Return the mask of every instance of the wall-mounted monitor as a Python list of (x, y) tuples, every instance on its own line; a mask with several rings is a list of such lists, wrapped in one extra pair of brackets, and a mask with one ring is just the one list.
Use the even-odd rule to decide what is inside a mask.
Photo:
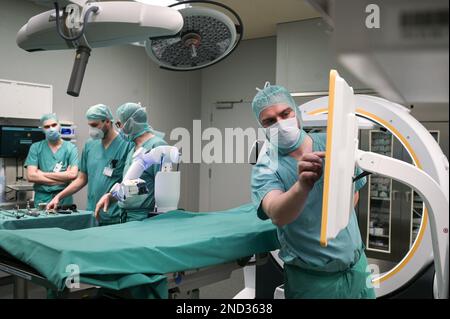
[(15, 126), (0, 126), (0, 157), (6, 158), (7, 157), (20, 158), (24, 158), (27, 156), (30, 146), (35, 142), (45, 139), (45, 135), (41, 129), (37, 127)]

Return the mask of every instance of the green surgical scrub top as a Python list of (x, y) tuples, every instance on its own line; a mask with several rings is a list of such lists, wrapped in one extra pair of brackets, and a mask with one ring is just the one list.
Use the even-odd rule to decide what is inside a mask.
[[(97, 203), (104, 194), (110, 191), (111, 187), (116, 183), (120, 183), (122, 179), (126, 159), (128, 154), (134, 146), (118, 135), (105, 150), (101, 140), (97, 140), (89, 139), (84, 146), (80, 162), (80, 171), (87, 175), (88, 181), (88, 197), (86, 210), (94, 211)], [(111, 202), (107, 213), (100, 211), (99, 225), (104, 225), (118, 223), (120, 222), (120, 210), (116, 202)]]
[[(66, 171), (68, 167), (78, 167), (78, 151), (75, 145), (70, 142), (63, 140), (61, 145), (55, 153), (49, 147), (47, 140), (43, 140), (32, 144), (25, 162), (25, 167), (32, 166), (36, 166), (41, 172), (54, 172), (55, 166), (59, 164), (61, 167), (60, 172)], [(54, 196), (67, 186), (70, 183), (66, 183), (58, 185), (47, 185), (38, 183), (34, 183), (34, 188), (35, 194), (34, 201), (36, 206), (40, 203), (48, 203), (52, 200)], [(60, 202), (61, 205), (73, 204), (73, 198), (70, 196)]]
[[(154, 195), (154, 182), (156, 174), (160, 169), (160, 165), (152, 165), (146, 170), (140, 178), (145, 181), (148, 190), (148, 194), (131, 197), (122, 202), (119, 202), (119, 206), (127, 216), (127, 221), (133, 221), (142, 220), (148, 217), (148, 214), (153, 212), (155, 204)], [(143, 148), (148, 151), (158, 146), (168, 145), (163, 139), (155, 135), (155, 136), (151, 138), (142, 144)], [(129, 153), (125, 163), (124, 176), (132, 163), (133, 154), (136, 150), (133, 148)]]
[[(335, 239), (329, 241), (327, 247), (322, 247), (319, 242), (321, 226), (323, 183), (323, 175), (315, 184), (309, 194), (303, 210), (296, 220), (285, 226), (276, 228), (281, 247), (279, 256), (285, 263), (295, 265), (305, 269), (332, 272), (342, 271), (347, 269), (357, 262), (363, 252), (363, 245), (354, 209), (351, 215), (347, 228), (341, 231)], [(260, 218), (268, 219), (262, 208), (262, 201), (266, 194), (273, 190), (280, 190), (284, 192), (290, 189), (298, 180), (297, 165), (297, 160), (292, 157), (278, 155), (278, 166), (270, 155), (272, 150), (269, 146), (268, 150), (253, 168), (251, 184), (252, 192), (252, 200)], [(313, 151), (325, 151), (326, 143), (326, 134), (320, 133), (309, 134), (313, 141)], [(363, 178), (355, 182), (355, 192), (362, 188), (367, 180)], [(355, 173), (360, 174), (359, 168)]]

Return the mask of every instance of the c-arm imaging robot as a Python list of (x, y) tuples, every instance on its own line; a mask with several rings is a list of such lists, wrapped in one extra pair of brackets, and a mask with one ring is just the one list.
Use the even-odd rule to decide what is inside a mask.
[[(448, 298), (449, 272), (449, 243), (448, 239), (449, 207), (449, 162), (436, 141), (424, 126), (410, 114), (409, 110), (403, 106), (379, 97), (364, 95), (355, 95), (352, 88), (333, 70), (330, 75), (330, 85), (329, 96), (321, 97), (300, 105), (299, 110), (303, 128), (327, 128), (327, 149), (325, 170), (322, 220), (321, 245), (318, 249), (327, 249), (327, 242), (336, 237), (339, 232), (347, 226), (353, 204), (354, 167), (357, 166), (367, 173), (372, 173), (394, 179), (414, 189), (423, 199), (425, 208), (419, 232), (409, 251), (399, 263), (389, 271), (373, 274), (372, 281), (377, 297), (395, 297), (417, 281), (423, 279), (433, 292), (434, 298)], [(374, 124), (381, 126), (398, 139), (412, 158), (412, 164), (374, 153), (358, 150), (358, 129), (372, 128)], [(249, 161), (254, 165), (258, 159), (258, 155), (265, 152), (266, 142), (256, 140)], [(433, 263), (435, 274), (433, 281), (427, 279), (423, 276)], [(278, 256), (278, 252), (274, 250), (271, 254), (276, 264), (282, 268), (284, 263)], [(281, 286), (275, 290), (274, 298), (284, 298), (284, 290)], [(429, 295), (428, 291), (419, 294)]]
[[(321, 244), (326, 249), (327, 241), (336, 237), (339, 232), (347, 226), (353, 202), (353, 173), (355, 165), (366, 172), (373, 173), (399, 181), (414, 189), (423, 199), (426, 209), (419, 234), (411, 249), (401, 262), (388, 273), (379, 274), (373, 281), (377, 288), (377, 296), (388, 294), (404, 285), (433, 258), (435, 267), (434, 294), (435, 298), (448, 298), (449, 280), (449, 240), (448, 236), (449, 216), (449, 163), (436, 141), (420, 123), (412, 117), (404, 107), (375, 97), (354, 95), (353, 90), (333, 69), (330, 73), (330, 82), (329, 97), (315, 100), (301, 106), (302, 118), (306, 119), (327, 114), (327, 130), (326, 163), (324, 175), (324, 186), (322, 219)], [(376, 153), (358, 150), (358, 135), (357, 116), (363, 117), (384, 127), (400, 141), (412, 157), (414, 165)]]
[(155, 212), (160, 213), (177, 209), (180, 195), (180, 171), (172, 171), (172, 164), (179, 164), (181, 155), (178, 149), (173, 146), (159, 146), (149, 151), (145, 151), (143, 148), (139, 148), (133, 155), (133, 162), (126, 173), (121, 183), (116, 183), (110, 191), (113, 197), (120, 201), (124, 201), (135, 196), (146, 196), (148, 192), (145, 181), (140, 178), (145, 171), (153, 165), (160, 165), (160, 170), (156, 173), (154, 186), (155, 208)]

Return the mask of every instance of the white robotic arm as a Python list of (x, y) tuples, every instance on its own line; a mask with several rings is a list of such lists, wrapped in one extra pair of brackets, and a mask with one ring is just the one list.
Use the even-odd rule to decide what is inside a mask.
[(150, 167), (151, 165), (160, 164), (163, 171), (171, 169), (171, 164), (180, 162), (180, 155), (179, 151), (176, 147), (172, 146), (159, 146), (149, 151), (145, 151), (145, 149), (141, 148), (136, 151), (133, 156), (133, 163), (130, 167), (126, 173), (124, 177), (124, 181), (137, 179), (141, 177), (144, 171)]
[[(153, 165), (161, 165), (161, 171), (157, 173), (155, 180), (155, 198), (157, 203), (159, 198), (166, 198), (166, 187), (169, 187), (168, 192), (175, 194), (176, 201), (178, 202), (179, 192), (179, 172), (171, 172), (172, 164), (180, 162), (180, 152), (175, 146), (159, 146), (149, 151), (141, 148), (136, 151), (133, 156), (133, 162), (126, 173), (121, 183), (117, 183), (112, 187), (110, 192), (114, 198), (120, 201), (124, 201), (131, 197), (135, 196), (144, 195), (148, 193), (145, 180), (140, 179), (144, 171)], [(158, 176), (160, 173), (164, 173), (164, 177)]]

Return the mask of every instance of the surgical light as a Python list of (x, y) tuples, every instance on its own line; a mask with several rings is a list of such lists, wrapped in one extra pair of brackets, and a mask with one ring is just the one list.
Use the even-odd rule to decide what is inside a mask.
[[(76, 49), (75, 60), (67, 92), (71, 96), (79, 96), (86, 67), (93, 48), (145, 42), (148, 55), (164, 69), (180, 71), (197, 70), (219, 62), (233, 52), (243, 37), (243, 25), (239, 16), (230, 8), (218, 2), (197, 0), (180, 2), (172, 1), (103, 1), (93, 2), (86, 0), (55, 0), (53, 4), (55, 8), (32, 17), (17, 33), (17, 43), (19, 47), (29, 52), (68, 49)], [(35, 0), (35, 2), (46, 5), (50, 4), (48, 0)]]
[[(149, 56), (164, 69), (179, 71), (186, 71), (195, 70), (207, 67), (216, 63), (222, 60), (234, 51), (242, 38), (243, 34), (243, 25), (239, 16), (230, 8), (220, 3), (209, 1), (184, 1), (170, 6), (173, 7), (185, 6), (179, 11), (183, 17), (183, 28), (179, 33), (173, 36), (163, 37), (153, 37), (146, 41), (146, 51)], [(211, 9), (210, 6), (219, 7), (223, 12), (223, 8), (230, 14), (228, 15), (218, 10)], [(207, 3), (209, 7), (189, 6), (192, 4), (200, 4)], [(234, 16), (238, 24), (234, 23), (230, 16)]]

